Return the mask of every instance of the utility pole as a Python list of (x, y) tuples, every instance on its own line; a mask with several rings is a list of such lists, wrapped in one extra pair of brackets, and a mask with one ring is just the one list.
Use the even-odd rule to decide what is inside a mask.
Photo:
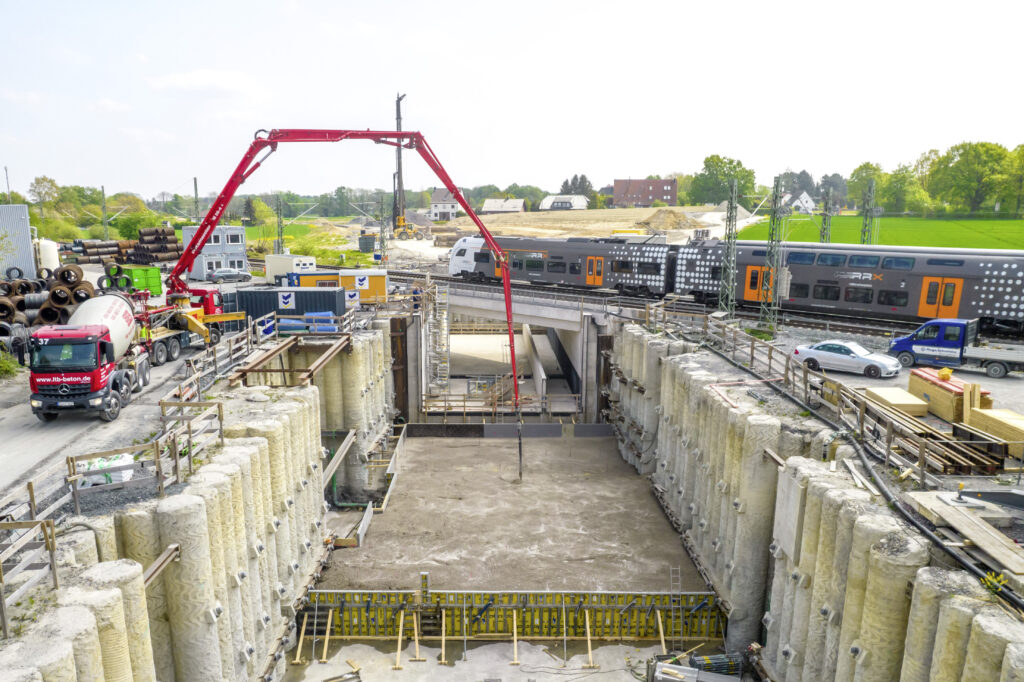
[(860, 243), (867, 245), (875, 242), (875, 211), (874, 200), (875, 202), (875, 181), (873, 178), (868, 180), (868, 185), (864, 191), (862, 201), (863, 205), (862, 209), (863, 215)]
[(831, 239), (831, 221), (833, 213), (833, 188), (830, 186), (826, 188), (824, 200), (822, 218), (822, 223), (820, 229), (820, 243), (830, 243)]
[(101, 207), (102, 213), (102, 222), (104, 230), (104, 240), (109, 240), (109, 224), (107, 214), (105, 187), (101, 185), (101, 195), (102, 203)]
[(12, 204), (13, 202), (10, 188), (8, 170), (7, 166), (4, 166), (4, 170), (6, 183), (7, 193), (7, 203)]
[(197, 181), (197, 177), (194, 177), (194, 209), (193, 222), (196, 226), (200, 224), (199, 213), (200, 213), (199, 202), (198, 188)]
[[(404, 226), (405, 207), (404, 186), (402, 160), (402, 148), (400, 144), (396, 148), (396, 190), (394, 206), (393, 226), (397, 229)], [(402, 94), (396, 96), (396, 131), (402, 131), (401, 103), (406, 95)]]
[(737, 277), (736, 266), (737, 223), (738, 185), (736, 178), (729, 182), (729, 196), (726, 213), (725, 234), (725, 247), (722, 262), (721, 282), (719, 300), (719, 310), (727, 312), (731, 318), (735, 314), (736, 300), (736, 281)]
[(283, 253), (283, 220), (281, 195), (277, 193), (276, 198), (277, 235), (274, 246), (274, 253), (279, 255)]
[(781, 243), (784, 230), (784, 218), (791, 210), (781, 205), (783, 194), (781, 176), (776, 176), (774, 182), (765, 263), (760, 276), (760, 299), (759, 328), (774, 334), (777, 330), (779, 299), (779, 281), (781, 274)]

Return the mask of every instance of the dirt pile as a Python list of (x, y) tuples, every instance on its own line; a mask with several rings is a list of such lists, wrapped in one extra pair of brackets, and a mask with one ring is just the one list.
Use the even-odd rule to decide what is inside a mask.
[(651, 232), (662, 232), (686, 229), (694, 229), (702, 227), (700, 223), (685, 212), (674, 211), (665, 209), (660, 209), (644, 220), (638, 221), (635, 225)]

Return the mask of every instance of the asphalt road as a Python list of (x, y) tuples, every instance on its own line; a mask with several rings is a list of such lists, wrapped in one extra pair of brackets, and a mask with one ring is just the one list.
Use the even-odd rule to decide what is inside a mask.
[(17, 376), (0, 384), (0, 495), (13, 485), (25, 482), (41, 469), (72, 454), (84, 454), (146, 441), (160, 429), (158, 400), (183, 377), (183, 358), (175, 362), (152, 368), (150, 384), (140, 394), (132, 394), (132, 401), (124, 408), (116, 422), (105, 423), (94, 413), (67, 414), (50, 423), (42, 423), (32, 413), (29, 404), (28, 370), (22, 368)]

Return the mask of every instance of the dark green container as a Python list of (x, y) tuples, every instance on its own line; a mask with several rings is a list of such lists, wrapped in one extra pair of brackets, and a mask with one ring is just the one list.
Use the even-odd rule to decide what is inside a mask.
[(374, 250), (376, 239), (376, 235), (360, 235), (358, 239), (358, 244), (360, 252), (365, 253), (372, 253)]
[(158, 296), (162, 294), (162, 279), (159, 267), (151, 266), (130, 266), (126, 265), (122, 267), (124, 274), (130, 278), (132, 283), (132, 287), (139, 290), (148, 289), (153, 296)]

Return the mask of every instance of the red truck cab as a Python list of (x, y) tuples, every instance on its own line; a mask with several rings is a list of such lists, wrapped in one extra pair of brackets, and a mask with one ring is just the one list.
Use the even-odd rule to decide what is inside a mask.
[[(80, 326), (43, 326), (35, 331), (29, 345), (30, 386), (32, 411), (43, 421), (53, 421), (59, 412), (77, 410), (109, 412), (111, 404), (111, 375), (117, 370), (109, 329), (102, 325)], [(117, 409), (121, 408), (119, 395)]]

